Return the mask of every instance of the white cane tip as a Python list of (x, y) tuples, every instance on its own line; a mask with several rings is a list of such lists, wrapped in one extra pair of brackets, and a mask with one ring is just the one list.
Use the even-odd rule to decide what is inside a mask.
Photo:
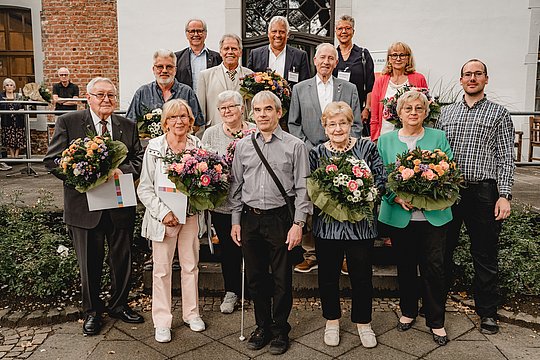
[(246, 339), (245, 336), (240, 336), (239, 339), (240, 341), (244, 341)]

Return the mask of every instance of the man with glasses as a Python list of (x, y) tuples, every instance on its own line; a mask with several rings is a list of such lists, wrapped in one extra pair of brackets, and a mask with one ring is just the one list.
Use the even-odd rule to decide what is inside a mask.
[(70, 98), (75, 98), (79, 97), (79, 87), (75, 84), (70, 81), (70, 74), (69, 70), (65, 67), (60, 67), (57, 72), (60, 82), (53, 84), (53, 104), (55, 104), (55, 110), (77, 110), (77, 101), (64, 100)]
[[(135, 207), (89, 211), (86, 194), (78, 192), (74, 187), (64, 184), (64, 220), (67, 226), (69, 235), (73, 242), (80, 270), (82, 303), (85, 318), (83, 328), (83, 335), (97, 335), (101, 329), (102, 313), (106, 311), (112, 317), (128, 323), (143, 323), (144, 318), (127, 306), (131, 280), (131, 246), (133, 238), (135, 215)], [(114, 170), (114, 174), (132, 173), (135, 180), (139, 177), (142, 163), (143, 151), (140, 143), (136, 123), (113, 113), (117, 105), (117, 91), (113, 82), (107, 78), (98, 77), (91, 80), (87, 86), (87, 98), (90, 109), (71, 112), (57, 118), (55, 131), (44, 160), (47, 169), (51, 171), (57, 167), (55, 160), (76, 138), (83, 138), (91, 134), (103, 135), (108, 134), (114, 140), (123, 142), (129, 150), (126, 159)], [(105, 252), (105, 241), (107, 244), (111, 283), (110, 298), (106, 306), (100, 297), (103, 263)]]
[(515, 166), (513, 160), (514, 128), (510, 114), (504, 107), (487, 99), (483, 89), (488, 83), (487, 67), (481, 60), (473, 59), (466, 62), (461, 69), (460, 83), (464, 90), (463, 99), (443, 108), (436, 126), (445, 131), (454, 155), (454, 159), (464, 174), (466, 188), (460, 190), (461, 201), (452, 207), (453, 219), (450, 224), (447, 239), (447, 279), (450, 286), (452, 278), (453, 252), (457, 244), (462, 223), (465, 223), (470, 239), (470, 248), (475, 271), (473, 286), (476, 311), (481, 318), (480, 331), (486, 334), (495, 334), (500, 330), (497, 321), (497, 306), (501, 303), (497, 284), (498, 270), (497, 244), (503, 221), (510, 215), (512, 198), (511, 191)]
[[(200, 74), (198, 85), (197, 95), (204, 113), (207, 127), (222, 123), (221, 116), (217, 106), (218, 96), (222, 91), (229, 90), (239, 91), (240, 87), (241, 79), (254, 72), (249, 69), (240, 65), (240, 61), (242, 53), (242, 42), (239, 36), (235, 34), (224, 34), (219, 42), (220, 54), (222, 61), (220, 65), (203, 71)], [(246, 109), (249, 109), (249, 104), (246, 104)]]
[(207, 35), (207, 23), (201, 19), (191, 19), (186, 22), (185, 29), (186, 37), (189, 43), (188, 47), (175, 53), (177, 58), (176, 67), (177, 65), (176, 79), (181, 83), (185, 84), (193, 89), (197, 93), (198, 78), (201, 71), (221, 64), (221, 57), (219, 53), (207, 48), (205, 42)]
[(204, 118), (195, 92), (188, 86), (179, 82), (175, 79), (177, 58), (175, 54), (169, 50), (160, 49), (155, 52), (153, 56), (153, 70), (155, 81), (140, 87), (135, 93), (128, 109), (126, 117), (135, 121), (154, 109), (161, 108), (166, 101), (173, 99), (182, 99), (186, 101), (192, 109), (195, 119), (195, 129), (204, 124)]

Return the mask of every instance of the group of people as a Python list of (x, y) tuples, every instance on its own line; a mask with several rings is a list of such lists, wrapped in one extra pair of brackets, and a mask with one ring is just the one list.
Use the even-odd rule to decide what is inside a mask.
[[(372, 259), (374, 239), (378, 237), (376, 222), (329, 221), (312, 205), (307, 192), (306, 177), (331, 157), (346, 154), (367, 163), (382, 197), (378, 220), (387, 225), (398, 254), (398, 274), (401, 314), (396, 329), (407, 332), (417, 320), (419, 298), (435, 343), (442, 346), (449, 341), (444, 325), (446, 295), (452, 280), (452, 256), (463, 221), (469, 233), (475, 269), (474, 295), (482, 333), (497, 333), (497, 241), (503, 220), (509, 216), (513, 173), (513, 125), (508, 111), (487, 99), (483, 90), (488, 82), (487, 66), (479, 59), (468, 60), (461, 69), (460, 80), (465, 96), (443, 109), (435, 129), (423, 126), (429, 111), (429, 101), (423, 93), (410, 90), (399, 97), (396, 109), (403, 127), (397, 130), (382, 117), (382, 99), (393, 96), (402, 86), (427, 87), (426, 79), (416, 71), (411, 48), (401, 42), (392, 44), (387, 51), (387, 63), (382, 76), (375, 80), (372, 60), (368, 50), (352, 43), (355, 19), (344, 14), (336, 23), (337, 48), (326, 42), (318, 46), (313, 60), (317, 73), (311, 78), (306, 52), (287, 45), (289, 26), (286, 17), (273, 17), (268, 26), (269, 45), (251, 51), (247, 68), (241, 66), (242, 40), (232, 33), (221, 37), (219, 54), (205, 47), (207, 29), (205, 21), (191, 18), (184, 27), (190, 46), (179, 52), (156, 50), (153, 59), (154, 81), (136, 91), (125, 118), (112, 113), (117, 105), (117, 87), (107, 78), (95, 78), (86, 86), (89, 109), (60, 116), (44, 162), (50, 170), (56, 166), (54, 159), (75, 139), (90, 130), (99, 135), (106, 133), (127, 145), (129, 155), (116, 171), (140, 178), (137, 194), (146, 208), (141, 234), (152, 241), (153, 261), (152, 315), (156, 342), (171, 342), (171, 282), (173, 257), (177, 248), (181, 267), (182, 319), (194, 331), (206, 330), (198, 307), (199, 222), (196, 215), (188, 215), (183, 225), (155, 190), (164, 175), (163, 157), (201, 146), (224, 155), (230, 142), (239, 137), (231, 168), (231, 182), (227, 201), (212, 211), (212, 223), (220, 240), (225, 294), (220, 311), (232, 313), (241, 295), (242, 259), (245, 263), (247, 291), (254, 304), (256, 326), (246, 345), (254, 351), (269, 345), (271, 354), (283, 354), (289, 348), (289, 316), (292, 306), (292, 277), (291, 250), (301, 244), (307, 251), (300, 270), (318, 268), (318, 282), (326, 326), (323, 338), (328, 347), (339, 345), (341, 317), (339, 279), (345, 255), (352, 288), (352, 322), (356, 324), (362, 345), (370, 349), (378, 344), (372, 327)], [(135, 208), (89, 211), (86, 197), (65, 184), (65, 220), (77, 254), (81, 276), (85, 335), (99, 334), (103, 312), (127, 322), (140, 323), (144, 319), (127, 305), (131, 262), (130, 254)], [(396, 155), (418, 147), (425, 150), (440, 149), (456, 161), (466, 180), (460, 203), (438, 212), (418, 209), (386, 188), (387, 176), (385, 166), (396, 161)], [(285, 117), (280, 99), (270, 91), (261, 91), (247, 103), (238, 92), (242, 76), (270, 68), (285, 77), (292, 86), (291, 104)], [(149, 141), (145, 151), (140, 145), (135, 121), (144, 109), (162, 108), (161, 125), (164, 134)], [(108, 262), (111, 269), (111, 298), (106, 306), (99, 296), (105, 240), (109, 245)], [(255, 124), (246, 121), (246, 112), (251, 111)], [(312, 236), (303, 235), (309, 222)]]

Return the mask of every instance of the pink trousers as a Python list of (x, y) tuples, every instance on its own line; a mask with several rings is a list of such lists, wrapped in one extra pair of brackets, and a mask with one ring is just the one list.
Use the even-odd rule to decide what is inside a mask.
[(153, 242), (153, 278), (152, 301), (152, 316), (155, 327), (162, 327), (171, 328), (172, 322), (172, 261), (177, 245), (181, 270), (182, 314), (184, 322), (199, 316), (198, 297), (198, 276), (199, 246), (197, 216), (191, 216), (186, 218), (186, 224), (182, 224), (175, 227), (166, 227), (164, 242)]

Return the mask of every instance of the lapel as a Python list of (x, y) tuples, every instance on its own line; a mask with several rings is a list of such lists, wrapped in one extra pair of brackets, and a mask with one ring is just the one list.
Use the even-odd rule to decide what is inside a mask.
[[(289, 45), (286, 45), (286, 52), (285, 63), (284, 72), (285, 72), (284, 76), (288, 81), (288, 74), (291, 69), (293, 62), (294, 55), (295, 55), (292, 49)], [(298, 72), (297, 68), (296, 70), (295, 68), (295, 72)]]
[(333, 87), (333, 101), (340, 101), (343, 95), (343, 82), (335, 77), (333, 77), (334, 86)]
[(111, 116), (112, 126), (113, 140), (116, 140), (121, 141), (121, 139), (123, 132), (120, 125), (120, 122), (115, 114), (112, 114)]
[(314, 77), (309, 80), (308, 87), (308, 98), (310, 98), (312, 103), (312, 108), (315, 109), (319, 119), (322, 115), (321, 107), (319, 101), (316, 78), (316, 74), (315, 77)]
[[(263, 48), (263, 52), (261, 54), (260, 58), (262, 62), (260, 67), (261, 71), (266, 71), (268, 68), (269, 63), (270, 51), (271, 51), (268, 46), (266, 46)], [(253, 67), (258, 67), (254, 64), (255, 66)]]
[[(220, 84), (222, 89), (227, 89), (227, 85), (225, 81), (225, 76), (227, 76), (224, 72), (224, 68), (222, 64), (220, 64), (214, 68), (214, 78), (217, 78)], [(212, 81), (211, 79), (210, 83), (210, 85)]]
[(82, 121), (82, 131), (85, 136), (88, 135), (92, 134), (92, 136), (97, 134), (97, 131), (93, 122), (91, 114), (89, 109), (86, 109), (84, 113)]

